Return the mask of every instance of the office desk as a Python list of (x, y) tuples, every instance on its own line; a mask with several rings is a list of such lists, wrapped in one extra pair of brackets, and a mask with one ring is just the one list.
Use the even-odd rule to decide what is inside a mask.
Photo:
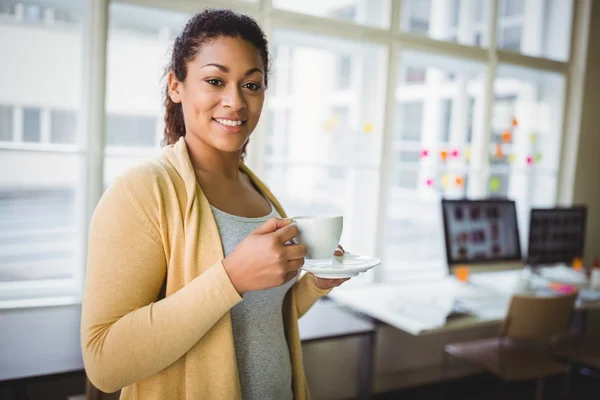
[[(384, 323), (413, 335), (425, 335), (489, 325), (499, 325), (505, 316), (512, 295), (516, 290), (516, 284), (520, 271), (504, 271), (485, 274), (474, 275), (470, 280), (476, 284), (466, 284), (458, 282), (452, 277), (435, 281), (416, 284), (384, 283), (368, 285), (361, 287), (336, 288), (328, 295), (335, 301), (356, 311), (363, 313)], [(457, 298), (469, 305), (473, 311), (470, 315), (445, 318)], [(600, 309), (600, 301), (583, 303), (578, 301), (576, 308), (580, 311), (586, 311), (592, 309)]]
[(360, 341), (358, 353), (357, 390), (359, 400), (370, 398), (371, 389), (375, 325), (372, 320), (358, 316), (328, 298), (318, 300), (304, 316), (299, 319), (299, 327), (301, 340), (303, 344), (317, 341), (337, 339), (351, 337), (358, 337)]

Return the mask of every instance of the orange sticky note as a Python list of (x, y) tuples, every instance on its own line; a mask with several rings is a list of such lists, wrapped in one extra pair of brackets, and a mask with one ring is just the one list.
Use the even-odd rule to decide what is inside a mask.
[(506, 143), (510, 142), (512, 139), (512, 134), (511, 132), (507, 130), (502, 133), (502, 141)]
[(461, 176), (457, 176), (455, 179), (455, 182), (457, 186), (463, 186), (464, 182), (464, 180)]
[(468, 282), (469, 278), (469, 268), (465, 266), (457, 266), (455, 270), (455, 275), (457, 279), (461, 282)]
[(504, 154), (503, 151), (502, 146), (500, 144), (496, 144), (496, 149), (495, 154), (497, 158), (502, 158)]
[(581, 258), (579, 257), (577, 257), (573, 259), (572, 264), (572, 268), (576, 271), (581, 271), (583, 268), (583, 262)]
[(518, 126), (518, 122), (516, 118), (514, 117), (512, 117), (512, 126), (514, 127)]
[(441, 160), (446, 161), (448, 156), (448, 152), (446, 150), (442, 150), (440, 153), (440, 156)]

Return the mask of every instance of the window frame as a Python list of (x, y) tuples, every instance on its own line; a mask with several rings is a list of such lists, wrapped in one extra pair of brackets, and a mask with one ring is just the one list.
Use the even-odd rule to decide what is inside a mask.
[[(74, 278), (52, 293), (39, 289), (49, 282), (24, 282), (17, 292), (0, 283), (0, 308), (5, 306), (9, 308), (49, 305), (59, 302), (78, 303), (81, 299), (87, 254), (87, 228), (95, 207), (104, 192), (105, 132), (106, 69), (109, 7), (111, 3), (123, 3), (188, 13), (196, 12), (199, 6), (230, 8), (256, 18), (269, 38), (273, 29), (282, 28), (303, 33), (313, 33), (385, 46), (387, 59), (383, 121), (382, 160), (380, 165), (377, 201), (377, 220), (371, 233), (375, 238), (374, 254), (384, 254), (385, 221), (387, 217), (388, 189), (392, 177), (390, 171), (395, 156), (393, 149), (396, 90), (402, 50), (415, 50), (479, 61), (486, 64), (483, 116), (485, 122), (483, 140), (471, 144), (484, 150), (490, 147), (492, 109), (496, 71), (500, 64), (516, 65), (543, 71), (556, 72), (565, 77), (564, 116), (555, 196), (559, 201), (572, 198), (573, 186), (572, 176), (575, 166), (565, 163), (572, 160), (572, 149), (577, 147), (577, 119), (581, 112), (581, 93), (583, 87), (582, 72), (585, 68), (585, 47), (589, 30), (591, 0), (574, 0), (571, 25), (569, 58), (565, 61), (558, 61), (547, 58), (529, 56), (498, 48), (499, 0), (489, 0), (487, 29), (481, 32), (486, 39), (488, 48), (483, 48), (438, 40), (401, 30), (402, 0), (390, 0), (389, 28), (380, 28), (293, 12), (273, 7), (272, 0), (241, 1), (231, 0), (204, 0), (197, 2), (186, 0), (86, 0), (87, 9), (82, 38), (83, 59), (82, 106), (77, 124), (78, 134), (84, 135), (83, 143), (74, 145), (49, 145), (42, 148), (25, 143), (0, 143), (0, 153), (14, 150), (45, 151), (78, 154), (85, 158), (84, 186), (78, 204), (77, 228), (82, 234), (77, 243)], [(252, 145), (248, 148), (247, 164), (260, 176), (264, 173), (266, 138), (269, 114), (265, 111), (253, 136)], [(487, 179), (491, 171), (486, 157), (471, 160), (471, 167), (481, 169), (481, 173), (469, 186), (469, 196), (483, 195), (487, 189)], [(383, 273), (378, 267), (374, 275), (374, 281), (380, 281)], [(485, 155), (488, 151), (478, 151)]]

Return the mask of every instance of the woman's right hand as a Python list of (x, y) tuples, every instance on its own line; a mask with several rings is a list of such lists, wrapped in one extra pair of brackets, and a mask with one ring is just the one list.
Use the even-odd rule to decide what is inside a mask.
[(230, 255), (223, 260), (223, 265), (232, 283), (240, 295), (250, 291), (266, 289), (282, 285), (296, 276), (298, 269), (304, 265), (304, 258), (307, 253), (306, 246), (298, 244), (286, 244), (299, 234), (297, 226), (289, 219), (271, 218), (256, 229), (239, 244)]

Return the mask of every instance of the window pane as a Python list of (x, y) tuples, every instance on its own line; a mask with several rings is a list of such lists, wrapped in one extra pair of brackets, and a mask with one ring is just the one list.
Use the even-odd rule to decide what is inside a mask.
[(368, 0), (330, 1), (310, 0), (306, 1), (286, 0), (273, 0), (274, 7), (321, 17), (331, 18), (342, 21), (374, 26), (379, 27), (389, 27), (389, 20), (390, 0)]
[(170, 46), (189, 18), (186, 14), (148, 7), (111, 2), (109, 10), (109, 26), (107, 47), (106, 150), (104, 177), (106, 186), (126, 168), (159, 152), (164, 126), (162, 104), (162, 94), (166, 83), (164, 76), (165, 68), (170, 60)]
[(523, 237), (527, 237), (529, 208), (533, 206), (544, 206), (554, 204), (556, 196), (556, 178), (559, 166), (561, 133), (563, 121), (563, 107), (565, 84), (563, 75), (506, 65), (501, 65), (498, 69), (498, 74), (494, 87), (494, 97), (491, 146), (489, 150), (491, 174), (488, 186), (488, 193), (493, 196), (498, 195), (505, 195), (517, 201), (518, 205), (520, 229)]
[(23, 141), (28, 142), (39, 142), (41, 135), (41, 113), (40, 109), (32, 108), (23, 108)]
[(403, 0), (401, 12), (401, 29), (414, 34), (425, 35), (438, 40), (450, 41), (473, 46), (487, 46), (487, 27), (489, 0)]
[(153, 117), (115, 115), (114, 115), (107, 115), (106, 122), (106, 146), (112, 146), (135, 147), (155, 147), (158, 143), (156, 125), (157, 119)]
[(499, 0), (498, 39), (498, 48), (520, 52), (527, 55), (554, 59), (564, 61), (568, 59), (570, 43), (573, 6), (573, 0)]
[(0, 106), (0, 141), (13, 141), (13, 111), (12, 107)]
[(76, 141), (77, 119), (77, 113), (73, 111), (59, 110), (51, 110), (51, 143), (70, 144), (74, 144)]
[(83, 165), (81, 157), (67, 154), (38, 153), (23, 151), (11, 151), (2, 154), (0, 158), (0, 213), (0, 282), (45, 279), (63, 279), (72, 277), (77, 243), (75, 202), (79, 172)]
[[(2, 103), (0, 110), (0, 140), (12, 140), (15, 147), (22, 146), (21, 150), (3, 150), (0, 156), (0, 282), (72, 278), (77, 267), (83, 270), (84, 266), (75, 263), (75, 255), (85, 245), (81, 242), (82, 210), (78, 201), (85, 190), (85, 184), (82, 180), (83, 156), (66, 153), (29, 151), (31, 147), (48, 146), (55, 133), (56, 125), (61, 126), (61, 134), (67, 132), (71, 144), (76, 141), (69, 121), (78, 118), (81, 102), (82, 43), (86, 2), (77, 0), (54, 0), (50, 1), (3, 1), (0, 10), (0, 53), (2, 57), (0, 79)], [(67, 117), (58, 110), (69, 110)]]
[(405, 279), (417, 279), (442, 274), (445, 256), (444, 250), (440, 203), (441, 197), (464, 197), (468, 192), (470, 176), (479, 172), (471, 169), (470, 162), (472, 141), (481, 139), (483, 128), (483, 99), (484, 65), (466, 60), (405, 50), (400, 56), (400, 70), (423, 70), (423, 79), (420, 83), (401, 78), (396, 91), (396, 105), (393, 166), (388, 184), (388, 212), (385, 229), (384, 279), (390, 280)]
[[(375, 231), (378, 171), (381, 158), (381, 150), (385, 67), (385, 47), (283, 30), (274, 30), (271, 40), (277, 49), (273, 73), (277, 78), (277, 85), (288, 89), (268, 93), (267, 102), (269, 124), (266, 145), (265, 181), (279, 199), (290, 216), (302, 214), (343, 214), (345, 219), (343, 245), (358, 254), (373, 254), (376, 246), (374, 239)], [(340, 71), (355, 74), (351, 79), (340, 79)], [(281, 63), (278, 57), (284, 57), (286, 61)]]

